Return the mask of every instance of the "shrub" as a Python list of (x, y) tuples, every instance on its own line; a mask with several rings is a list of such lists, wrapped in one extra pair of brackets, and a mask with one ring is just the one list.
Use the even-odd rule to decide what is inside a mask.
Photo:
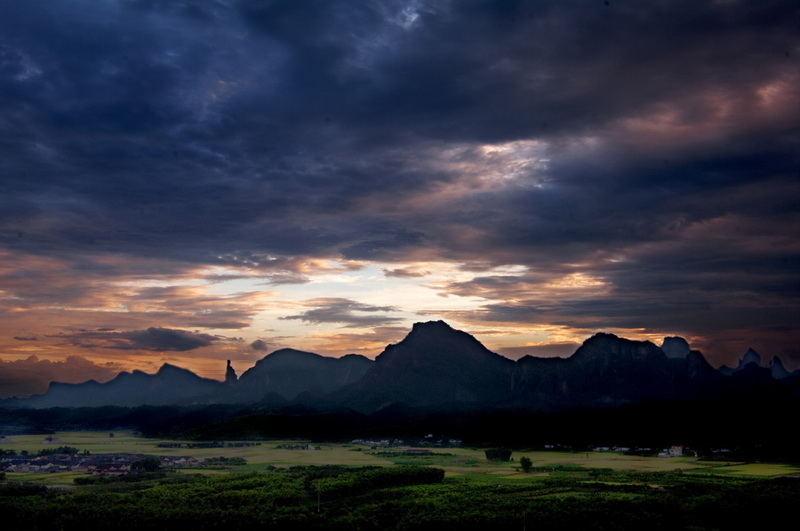
[(509, 461), (512, 454), (512, 450), (503, 448), (485, 449), (485, 453), (487, 460), (494, 461)]

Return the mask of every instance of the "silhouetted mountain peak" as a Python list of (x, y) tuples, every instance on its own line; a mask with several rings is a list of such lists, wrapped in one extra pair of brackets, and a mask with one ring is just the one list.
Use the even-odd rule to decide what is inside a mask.
[[(598, 333), (586, 340), (571, 357), (562, 360), (534, 358), (525, 358), (517, 364), (513, 382), (515, 397), (520, 403), (534, 404), (539, 407), (554, 408), (591, 405), (605, 407), (649, 399), (662, 399), (674, 396), (675, 374), (671, 367), (671, 362), (660, 348), (648, 341), (633, 341), (608, 333)], [(680, 360), (673, 360), (685, 364)]]
[(462, 331), (454, 329), (443, 321), (430, 321), (428, 322), (420, 322), (414, 324), (411, 331), (398, 345), (411, 346), (425, 346), (433, 344), (439, 345), (443, 343), (462, 342), (472, 340), (479, 345), (479, 342), (470, 335)]
[(717, 370), (722, 374), (726, 376), (731, 376), (743, 370), (747, 367), (751, 365), (754, 367), (761, 367), (761, 357), (756, 351), (751, 348), (749, 348), (743, 357), (738, 362), (737, 366), (733, 368), (723, 365)]
[(231, 386), (235, 385), (238, 381), (238, 377), (234, 369), (232, 368), (230, 360), (227, 360), (226, 370), (225, 377), (224, 381), (226, 385)]
[(77, 407), (90, 407), (110, 405), (126, 406), (188, 404), (213, 391), (221, 382), (200, 377), (189, 370), (165, 363), (152, 375), (139, 370), (119, 373), (115, 378), (105, 383), (99, 383), (93, 380), (80, 384), (52, 383), (46, 394), (30, 398), (26, 403), (31, 407), (52, 407), (56, 406)]
[(599, 351), (609, 351), (618, 349), (618, 345), (622, 339), (611, 333), (599, 332), (584, 341), (584, 342), (574, 355), (576, 355), (583, 349), (593, 349)]
[(432, 332), (434, 333), (438, 332), (443, 333), (453, 332), (457, 331), (443, 320), (436, 320), (438, 321), (417, 322), (412, 325), (412, 329), (409, 335), (416, 333)]
[(373, 362), (364, 356), (352, 354), (339, 358), (327, 357), (314, 353), (288, 348), (273, 351), (257, 362), (254, 366), (243, 373), (238, 382), (236, 399), (244, 401), (259, 401), (268, 393), (274, 393), (288, 399), (293, 399), (302, 393), (307, 392), (318, 394), (331, 392), (346, 384), (351, 383), (361, 378)]
[(664, 352), (658, 347), (649, 341), (635, 341), (622, 338), (610, 333), (597, 333), (585, 341), (572, 356), (575, 361), (600, 358), (622, 362), (627, 361), (638, 361), (650, 357), (661, 359), (666, 359)]
[(165, 363), (152, 375), (138, 370), (120, 373), (108, 383), (52, 384), (46, 394), (19, 401), (20, 405), (31, 407), (120, 405), (125, 406), (179, 404), (236, 403), (285, 404), (289, 401), (308, 406), (345, 407), (363, 411), (375, 411), (405, 403), (408, 407), (447, 410), (457, 408), (530, 407), (546, 410), (591, 406), (607, 407), (656, 399), (712, 399), (723, 393), (744, 394), (778, 389), (774, 385), (797, 389), (800, 371), (789, 373), (777, 357), (767, 367), (761, 367), (761, 357), (751, 348), (740, 361), (737, 369), (714, 370), (699, 352), (690, 350), (684, 338), (666, 337), (661, 348), (648, 341), (627, 340), (610, 333), (598, 333), (587, 339), (570, 358), (536, 358), (528, 355), (515, 362), (488, 350), (478, 339), (441, 321), (417, 322), (405, 338), (389, 346), (373, 361), (356, 353), (337, 358), (289, 348), (273, 351), (237, 378), (228, 360), (224, 382), (202, 378), (189, 370)]
[(665, 337), (662, 343), (661, 350), (671, 359), (686, 359), (689, 355), (691, 350), (687, 341), (681, 337), (676, 336), (672, 337)]
[(268, 354), (263, 358), (257, 362), (254, 366), (243, 373), (239, 381), (245, 380), (262, 371), (267, 367), (290, 367), (298, 369), (322, 366), (345, 365), (357, 363), (366, 363), (371, 364), (372, 360), (361, 355), (355, 354), (349, 354), (340, 358), (329, 357), (314, 353), (290, 348), (283, 348)]
[(750, 364), (754, 364), (757, 366), (761, 366), (761, 357), (756, 351), (751, 348), (749, 348), (742, 359), (740, 361), (738, 368), (740, 369)]
[[(178, 374), (183, 375), (190, 374), (196, 376), (193, 372), (187, 369), (176, 366), (168, 363), (163, 363), (159, 369), (156, 373), (156, 375), (163, 376), (174, 374)], [(141, 374), (146, 374), (145, 372)]]
[(505, 400), (510, 392), (510, 376), (515, 363), (509, 359), (490, 351), (468, 333), (454, 329), (442, 321), (415, 323), (409, 334), (400, 343), (388, 345), (362, 380), (343, 390), (339, 398), (359, 409), (376, 410), (391, 404), (404, 403), (416, 407), (436, 406), (441, 407), (457, 403), (490, 404)]
[(320, 355), (315, 353), (304, 351), (299, 350), (291, 348), (283, 348), (274, 351), (266, 356), (265, 357), (269, 357), (275, 359), (283, 357), (290, 357), (294, 356), (307, 357), (323, 357)]
[(385, 350), (375, 359), (381, 366), (409, 365), (407, 366), (457, 364), (468, 362), (479, 363), (488, 360), (512, 364), (511, 360), (490, 351), (469, 333), (454, 329), (442, 321), (428, 321), (414, 324), (410, 333), (399, 343), (387, 346)]
[(354, 360), (367, 360), (371, 361), (370, 359), (365, 356), (359, 354), (351, 353), (343, 356), (339, 359), (351, 361)]
[(794, 374), (786, 369), (779, 357), (775, 356), (770, 362), (767, 367), (770, 371), (774, 379), (781, 379), (786, 378)]
[(243, 373), (242, 378), (249, 372), (265, 364), (284, 363), (292, 363), (301, 360), (307, 360), (323, 358), (321, 355), (314, 353), (288, 348), (281, 348), (283, 349), (276, 350), (264, 356), (261, 360), (257, 361), (254, 367)]

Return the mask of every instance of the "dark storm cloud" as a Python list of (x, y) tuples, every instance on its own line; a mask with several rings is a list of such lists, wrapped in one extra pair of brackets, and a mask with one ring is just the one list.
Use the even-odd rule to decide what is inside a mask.
[(417, 269), (418, 268), (394, 268), (392, 269), (384, 269), (383, 272), (386, 277), (403, 278), (418, 278), (426, 276), (430, 273), (430, 271)]
[(114, 346), (113, 348), (136, 350), (165, 351), (187, 351), (211, 345), (218, 338), (207, 334), (200, 334), (182, 330), (178, 330), (152, 327), (145, 330), (117, 333), (116, 337), (124, 341)]
[[(488, 231), (505, 235), (504, 246), (526, 245), (535, 234), (510, 232), (505, 224), (528, 214), (527, 202), (571, 205), (577, 224), (604, 215), (603, 209), (584, 205), (588, 200), (611, 208), (632, 198), (598, 202), (587, 180), (603, 184), (604, 199), (633, 184), (645, 189), (633, 199), (653, 199), (654, 181), (695, 183), (674, 193), (705, 192), (704, 182), (730, 167), (742, 169), (741, 161), (703, 159), (700, 152), (681, 156), (696, 171), (666, 170), (649, 158), (627, 161), (604, 149), (578, 164), (557, 158), (560, 142), (657, 110), (659, 105), (674, 106), (688, 125), (706, 122), (716, 111), (701, 96), (710, 90), (732, 94), (745, 111), (764, 82), (777, 79), (792, 65), (797, 43), (789, 3), (656, 2), (605, 7), (598, 3), (443, 2), (426, 5), (402, 2), (113, 2), (94, 5), (88, 17), (83, 4), (49, 1), (3, 5), (2, 93), (7, 113), (3, 123), (9, 157), (5, 157), (6, 243), (46, 250), (66, 245), (92, 250), (169, 255), (200, 262), (235, 262), (241, 256), (310, 254), (396, 260), (410, 248), (429, 245), (449, 250), (445, 233), (417, 222), (412, 212), (393, 218), (358, 213), (370, 197), (422, 195), (431, 187), (456, 181), (459, 174), (436, 167), (440, 161), (413, 156), (431, 142), (494, 142), (533, 138), (552, 141), (550, 178), (562, 183), (579, 182), (578, 190), (567, 187), (537, 201), (537, 194), (522, 194), (517, 204), (503, 202), (506, 212)], [(636, 210), (586, 232), (567, 226), (550, 236), (559, 242), (597, 241), (599, 231), (617, 238)], [(786, 168), (793, 160), (759, 160), (752, 148), (737, 157)], [(443, 221), (469, 224), (447, 209)], [(21, 230), (29, 234), (23, 243), (10, 238)], [(642, 238), (650, 237), (651, 227), (640, 228)], [(477, 217), (491, 212), (477, 204)]]
[(249, 345), (254, 351), (264, 352), (268, 350), (268, 344), (263, 340), (259, 339), (254, 341)]
[[(72, 2), (46, 0), (0, 4), (0, 244), (10, 255), (54, 257), (80, 277), (80, 257), (110, 255), (165, 261), (174, 271), (211, 263), (266, 270), (265, 279), (275, 285), (305, 282), (301, 264), (306, 257), (403, 262), (440, 259), (463, 263), (465, 271), (516, 263), (556, 277), (574, 266), (615, 286), (606, 295), (549, 302), (547, 310), (525, 293), (514, 302), (492, 300), (486, 311), (499, 318), (535, 320), (556, 314), (566, 322), (585, 311), (600, 321), (630, 326), (639, 318), (679, 323), (723, 307), (727, 328), (772, 320), (785, 327), (798, 309), (798, 205), (800, 41), (796, 2), (651, 1), (647, 2), (384, 1)], [(288, 318), (365, 325), (393, 322), (339, 301)], [(49, 292), (27, 280), (33, 297), (90, 301), (94, 296), (89, 283), (57, 283)], [(243, 325), (252, 314), (232, 312), (203, 324), (229, 328)], [(414, 270), (396, 268), (387, 275), (411, 277)], [(483, 150), (489, 143), (506, 151)]]
[(304, 311), (299, 314), (281, 317), (285, 320), (300, 320), (311, 323), (340, 323), (347, 327), (360, 327), (389, 325), (402, 319), (381, 315), (362, 315), (365, 314), (384, 313), (397, 311), (397, 308), (390, 306), (374, 306), (343, 298), (317, 298), (305, 302), (313, 309)]
[(162, 352), (169, 351), (188, 351), (211, 345), (220, 338), (216, 336), (175, 329), (151, 327), (145, 330), (136, 330), (124, 332), (96, 331), (79, 331), (60, 334), (56, 337), (67, 340), (71, 344), (85, 348), (105, 348), (123, 350), (136, 350)]

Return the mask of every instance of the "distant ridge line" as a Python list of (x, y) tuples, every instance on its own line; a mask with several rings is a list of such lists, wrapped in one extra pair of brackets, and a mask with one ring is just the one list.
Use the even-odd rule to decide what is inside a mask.
[(1, 401), (0, 406), (20, 408), (235, 404), (300, 404), (321, 409), (346, 408), (370, 413), (399, 403), (418, 408), (476, 409), (517, 408), (546, 411), (575, 407), (611, 407), (649, 400), (707, 399), (754, 390), (800, 396), (800, 371), (788, 372), (776, 357), (766, 368), (762, 367), (760, 356), (751, 349), (736, 367), (715, 369), (681, 337), (667, 337), (661, 348), (649, 341), (633, 341), (603, 331), (590, 336), (569, 358), (544, 358), (527, 355), (515, 361), (488, 350), (477, 338), (442, 321), (417, 322), (400, 342), (388, 345), (374, 360), (355, 354), (334, 358), (295, 349), (279, 349), (267, 355), (237, 377), (228, 362), (224, 381), (202, 378), (187, 369), (164, 363), (154, 375), (138, 371), (120, 373), (106, 384), (92, 380), (78, 384), (52, 382), (45, 394)]

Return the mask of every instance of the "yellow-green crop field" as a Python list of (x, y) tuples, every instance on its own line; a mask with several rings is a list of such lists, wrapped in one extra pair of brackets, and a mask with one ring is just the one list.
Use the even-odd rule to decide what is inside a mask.
[(772, 463), (734, 463), (727, 466), (714, 467), (708, 471), (711, 473), (749, 476), (771, 477), (782, 476), (795, 476), (800, 474), (800, 467), (788, 464)]
[[(94, 454), (121, 453), (193, 457), (199, 460), (217, 457), (244, 458), (248, 464), (231, 468), (236, 471), (259, 471), (269, 466), (282, 467), (304, 465), (390, 466), (396, 464), (418, 464), (444, 468), (448, 477), (484, 475), (486, 480), (521, 480), (541, 477), (560, 467), (578, 467), (588, 469), (609, 469), (614, 471), (665, 472), (678, 470), (689, 473), (763, 476), (800, 475), (800, 467), (786, 464), (774, 464), (701, 461), (692, 457), (648, 457), (630, 456), (609, 452), (568, 453), (562, 452), (515, 451), (510, 462), (491, 462), (486, 460), (483, 449), (453, 448), (432, 449), (432, 455), (406, 455), (396, 449), (383, 449), (376, 451), (364, 446), (342, 443), (323, 444), (297, 440), (276, 440), (254, 441), (255, 446), (212, 448), (159, 448), (158, 443), (181, 443), (185, 445), (193, 441), (165, 440), (140, 437), (131, 432), (88, 432), (60, 432), (52, 435), (53, 441), (48, 443), (43, 435), (18, 435), (5, 437), (0, 444), (0, 448), (20, 452), (24, 450), (33, 455), (46, 448), (69, 446)], [(72, 472), (51, 473), (8, 473), (7, 478), (41, 481), (50, 484), (69, 484), (79, 474)], [(520, 471), (516, 463), (523, 455), (531, 459), (534, 470), (527, 474)], [(219, 473), (221, 471), (192, 469), (184, 472)], [(377, 455), (386, 450), (390, 455)]]

